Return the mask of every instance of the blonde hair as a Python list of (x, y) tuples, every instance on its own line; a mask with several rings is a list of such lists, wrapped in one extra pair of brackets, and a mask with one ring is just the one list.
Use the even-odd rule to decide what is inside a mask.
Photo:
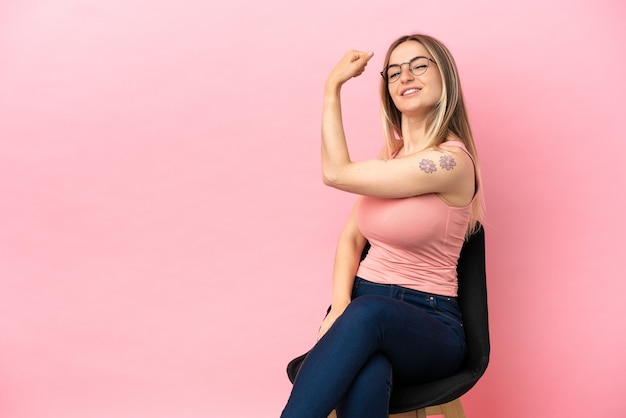
[[(458, 72), (455, 61), (448, 49), (438, 40), (430, 36), (422, 34), (414, 34), (400, 37), (390, 45), (385, 58), (383, 69), (389, 65), (390, 55), (397, 46), (408, 41), (415, 41), (421, 44), (431, 55), (440, 73), (442, 81), (442, 93), (439, 101), (432, 110), (428, 118), (426, 134), (427, 140), (426, 148), (438, 148), (440, 144), (446, 141), (451, 133), (462, 141), (474, 161), (477, 190), (472, 205), (467, 235), (471, 235), (478, 227), (478, 222), (484, 220), (484, 208), (479, 166), (477, 153), (464, 103)], [(402, 114), (396, 107), (389, 93), (387, 81), (383, 78), (380, 85), (381, 103), (381, 114), (388, 155), (389, 157), (397, 152), (403, 147), (402, 132)]]

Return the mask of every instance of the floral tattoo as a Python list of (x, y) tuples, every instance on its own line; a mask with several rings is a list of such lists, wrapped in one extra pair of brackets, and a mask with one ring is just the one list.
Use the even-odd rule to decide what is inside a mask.
[(440, 164), (441, 168), (448, 170), (452, 170), (456, 165), (456, 163), (453, 157), (448, 155), (444, 155), (440, 157)]
[(423, 159), (419, 164), (419, 168), (423, 171), (428, 174), (435, 172), (437, 169), (435, 163), (431, 160), (427, 159)]

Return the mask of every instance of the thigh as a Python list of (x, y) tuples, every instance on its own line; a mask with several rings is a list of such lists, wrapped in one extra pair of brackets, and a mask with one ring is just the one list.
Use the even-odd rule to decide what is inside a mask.
[(390, 360), (393, 369), (395, 380), (418, 383), (434, 380), (453, 374), (463, 361), (465, 353), (465, 343), (452, 328), (418, 308), (410, 307), (406, 309), (405, 303), (391, 300), (391, 311), (395, 310), (399, 314), (384, 318), (381, 350)]
[(344, 313), (346, 320), (352, 322), (351, 326), (364, 328), (377, 335), (378, 348), (391, 362), (395, 379), (402, 381), (420, 382), (444, 377), (453, 373), (463, 360), (465, 352), (464, 338), (455, 327), (444, 321), (431, 308), (427, 297), (424, 305), (408, 303), (390, 295), (384, 285), (377, 285), (365, 292), (361, 289)]

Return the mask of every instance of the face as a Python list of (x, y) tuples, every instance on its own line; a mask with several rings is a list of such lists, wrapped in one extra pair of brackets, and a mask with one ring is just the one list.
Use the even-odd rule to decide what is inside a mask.
[(395, 67), (399, 73), (397, 81), (388, 84), (388, 91), (395, 105), (404, 116), (426, 116), (438, 102), (442, 93), (442, 80), (436, 64), (427, 60), (414, 60), (414, 72), (420, 72), (420, 66), (429, 65), (423, 74), (417, 76), (412, 74), (407, 63), (418, 57), (433, 58), (422, 44), (416, 41), (410, 40), (397, 46), (390, 55), (389, 65), (401, 64), (401, 70)]

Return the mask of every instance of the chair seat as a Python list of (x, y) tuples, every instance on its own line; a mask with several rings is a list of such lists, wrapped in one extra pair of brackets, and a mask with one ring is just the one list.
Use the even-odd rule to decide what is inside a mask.
[[(468, 391), (475, 385), (482, 374), (481, 370), (475, 370), (461, 369), (452, 376), (430, 382), (415, 385), (395, 386), (391, 394), (389, 410), (390, 414), (396, 414), (451, 402), (457, 399)], [(292, 384), (307, 353), (294, 359), (288, 364), (287, 373)], [(488, 361), (488, 357), (484, 359), (485, 365)]]
[(392, 393), (390, 401), (390, 413), (393, 414), (424, 408), (434, 405), (439, 405), (454, 401), (471, 389), (476, 383), (480, 376), (479, 372), (470, 370), (463, 370), (450, 377), (431, 382), (415, 385), (395, 387)]

